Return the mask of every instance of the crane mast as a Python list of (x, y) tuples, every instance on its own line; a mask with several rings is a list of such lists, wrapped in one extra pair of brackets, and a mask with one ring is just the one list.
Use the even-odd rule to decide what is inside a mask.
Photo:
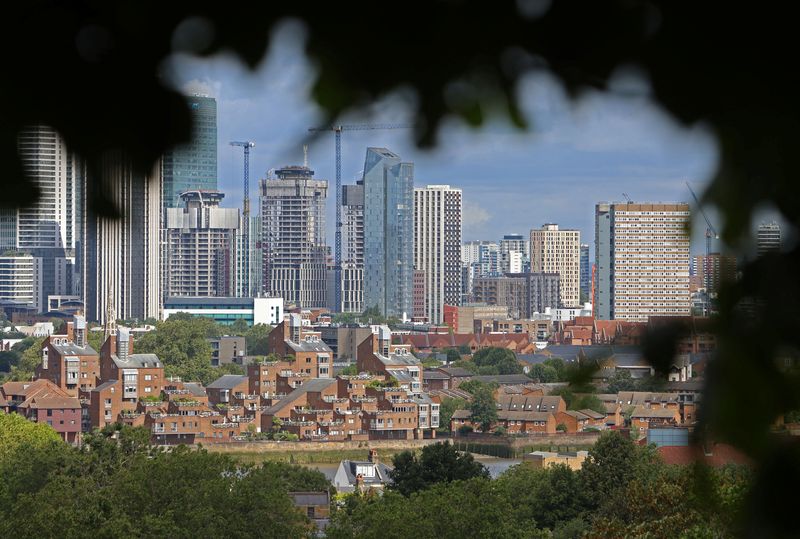
[(250, 240), (249, 236), (250, 216), (249, 162), (250, 149), (256, 145), (251, 141), (231, 141), (230, 146), (238, 146), (243, 148), (243, 198), (242, 227), (240, 232), (242, 249), (241, 257), (240, 276), (242, 281), (239, 285), (240, 294), (244, 297), (252, 296), (252, 289), (250, 280)]
[(338, 312), (341, 307), (342, 298), (341, 294), (342, 256), (342, 218), (341, 214), (342, 194), (341, 167), (341, 137), (343, 131), (383, 130), (412, 128), (414, 125), (385, 123), (383, 124), (360, 124), (338, 125), (310, 128), (309, 132), (320, 132), (333, 131), (335, 136), (335, 171), (336, 193), (336, 209), (335, 244), (335, 308)]

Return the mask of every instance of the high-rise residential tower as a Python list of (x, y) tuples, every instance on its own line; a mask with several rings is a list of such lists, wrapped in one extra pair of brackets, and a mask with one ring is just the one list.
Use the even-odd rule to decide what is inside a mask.
[(687, 233), (690, 217), (690, 205), (683, 203), (629, 203), (600, 203), (596, 205), (595, 226), (595, 259), (596, 269), (594, 311), (596, 318), (635, 321), (646, 321), (649, 316), (665, 315), (678, 316), (690, 314), (691, 306), (689, 286), (689, 261), (690, 239)]
[(411, 316), (413, 304), (413, 257), (414, 253), (413, 226), (413, 178), (414, 172), (412, 163), (403, 162), (399, 156), (384, 148), (367, 148), (363, 178), (364, 190), (364, 308), (377, 307), (384, 316)]
[(314, 178), (314, 171), (305, 166), (288, 166), (275, 170), (276, 178), (263, 179), (260, 183), (260, 200), (262, 224), (261, 240), (262, 244), (264, 291), (269, 295), (283, 298), (285, 302), (304, 308), (326, 306), (326, 253), (324, 220), (328, 181)]
[(81, 286), (80, 264), (76, 264), (76, 257), (80, 257), (81, 241), (80, 232), (83, 216), (83, 189), (85, 169), (82, 161), (69, 151), (62, 137), (54, 130), (45, 126), (31, 126), (21, 131), (18, 137), (18, 151), (26, 172), (34, 181), (41, 195), (31, 206), (14, 210), (0, 210), (0, 250), (10, 249), (31, 254), (38, 259), (38, 289), (41, 295), (35, 306), (43, 310), (48, 296), (77, 294)]
[(767, 253), (780, 251), (782, 243), (781, 227), (777, 222), (774, 221), (770, 222), (762, 222), (759, 226), (757, 232), (757, 253), (759, 257)]
[(423, 272), (425, 281), (424, 310), (427, 321), (434, 324), (443, 323), (443, 305), (460, 305), (461, 297), (461, 262), (460, 257), (462, 234), (462, 190), (446, 185), (428, 185), (426, 188), (414, 188), (414, 269)]
[(580, 243), (580, 293), (582, 300), (591, 301), (590, 294), (591, 296), (591, 275), (590, 254), (589, 245), (585, 243)]
[(189, 296), (193, 297), (232, 296), (235, 289), (237, 234), (240, 221), (239, 210), (235, 208), (219, 208), (224, 194), (218, 191), (197, 190), (184, 192), (181, 196), (184, 208), (168, 208), (166, 215), (166, 235), (164, 297)]
[(82, 262), (85, 268), (84, 290), (86, 319), (106, 323), (106, 313), (112, 311), (115, 318), (126, 319), (159, 318), (161, 309), (160, 224), (162, 205), (161, 165), (160, 161), (148, 174), (137, 173), (129, 159), (115, 152), (104, 157), (99, 171), (102, 176), (92, 183), (94, 189), (103, 189), (104, 193), (116, 206), (120, 213), (120, 218), (100, 217), (89, 210), (85, 224), (86, 245)]
[(707, 289), (707, 293), (714, 295), (718, 292), (722, 284), (735, 281), (737, 272), (737, 260), (735, 256), (731, 255), (725, 255), (718, 253), (711, 253), (708, 255), (697, 255), (692, 258), (692, 274), (698, 276), (703, 287)]
[(529, 263), (529, 240), (521, 234), (505, 234), (499, 243), (499, 271), (501, 274), (510, 273), (519, 273), (523, 272), (523, 268)]
[(217, 104), (215, 98), (201, 95), (194, 95), (186, 98), (189, 104), (193, 123), (192, 128), (191, 142), (177, 147), (164, 154), (163, 161), (163, 204), (165, 208), (179, 208), (182, 204), (180, 198), (181, 193), (190, 190), (217, 190)]
[(342, 191), (342, 234), (341, 305), (335, 307), (340, 311), (345, 312), (360, 313), (364, 311), (363, 285), (364, 279), (364, 188), (363, 181), (359, 180), (355, 185), (344, 185)]
[(531, 273), (558, 273), (560, 277), (560, 295), (562, 307), (575, 307), (580, 305), (580, 234), (579, 230), (562, 229), (556, 224), (545, 224), (539, 229), (533, 229), (530, 234), (531, 242)]

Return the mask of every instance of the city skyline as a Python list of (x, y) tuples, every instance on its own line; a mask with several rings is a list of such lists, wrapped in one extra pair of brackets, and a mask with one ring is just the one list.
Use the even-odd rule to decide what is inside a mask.
[[(365, 149), (371, 146), (388, 147), (416, 165), (418, 184), (449, 184), (464, 191), (464, 239), (500, 239), (506, 233), (524, 234), (548, 221), (581, 230), (581, 237), (593, 238), (593, 211), (597, 201), (622, 201), (626, 192), (636, 201), (687, 202), (691, 199), (684, 183), (688, 179), (700, 193), (716, 167), (716, 147), (711, 134), (699, 128), (684, 128), (656, 107), (647, 96), (647, 85), (636, 79), (621, 77), (608, 94), (590, 92), (572, 106), (559, 86), (542, 74), (528, 77), (519, 89), (524, 111), (538, 120), (530, 132), (519, 132), (506, 123), (490, 122), (477, 132), (452, 121), (444, 123), (438, 146), (429, 152), (418, 149), (411, 139), (411, 130), (348, 132), (342, 138), (344, 185), (360, 179)], [(241, 205), (241, 155), (228, 146), (229, 141), (245, 137), (256, 142), (251, 155), (251, 186), (271, 168), (303, 163), (303, 143), (308, 143), (308, 163), (320, 177), (334, 178), (334, 141), (331, 132), (310, 139), (307, 129), (326, 123), (316, 106), (306, 101), (302, 90), (311, 84), (312, 69), (300, 50), (302, 44), (286, 26), (275, 33), (275, 47), (260, 68), (252, 75), (242, 66), (224, 56), (199, 60), (180, 55), (172, 64), (174, 85), (187, 93), (200, 92), (216, 97), (218, 105), (219, 188), (227, 194), (225, 206)], [(372, 116), (344, 115), (335, 123), (386, 122), (410, 123), (402, 95), (383, 99), (367, 110)], [(327, 206), (327, 243), (333, 245), (334, 204), (331, 197)]]

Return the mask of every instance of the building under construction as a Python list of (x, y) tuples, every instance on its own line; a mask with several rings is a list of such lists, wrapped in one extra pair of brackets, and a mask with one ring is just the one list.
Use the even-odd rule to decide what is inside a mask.
[(262, 225), (261, 244), (263, 256), (263, 268), (264, 290), (267, 295), (282, 297), (287, 304), (292, 303), (301, 308), (326, 306), (326, 254), (324, 221), (328, 184), (326, 180), (314, 179), (314, 171), (306, 166), (287, 166), (274, 171), (275, 177), (261, 180), (259, 184)]

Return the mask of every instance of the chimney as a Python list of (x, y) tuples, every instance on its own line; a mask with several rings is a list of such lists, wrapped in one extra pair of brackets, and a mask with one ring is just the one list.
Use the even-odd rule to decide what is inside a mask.
[(358, 491), (362, 491), (363, 489), (363, 478), (362, 474), (357, 474), (355, 480), (355, 490)]
[(75, 328), (74, 322), (67, 322), (66, 325), (66, 331), (67, 341), (70, 342), (74, 342), (75, 340), (74, 330)]
[(379, 460), (378, 453), (376, 449), (371, 449), (369, 450), (368, 461), (373, 464), (378, 465), (379, 464)]

